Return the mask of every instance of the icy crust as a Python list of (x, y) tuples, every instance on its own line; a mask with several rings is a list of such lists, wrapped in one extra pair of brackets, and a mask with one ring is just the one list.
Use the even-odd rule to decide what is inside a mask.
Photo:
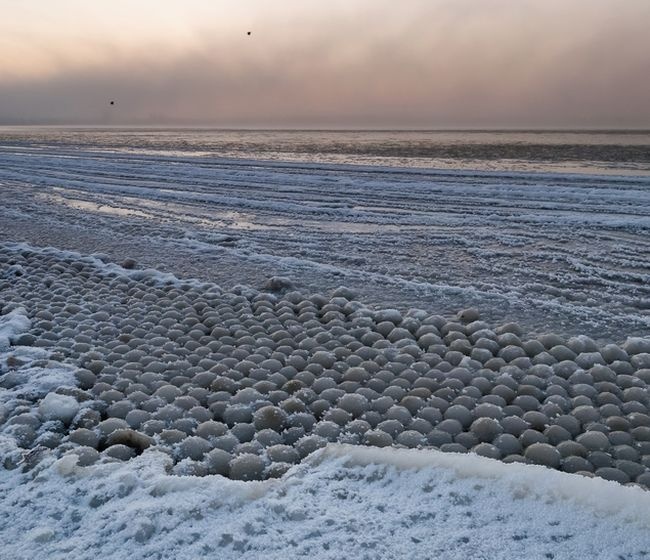
[(236, 292), (224, 292), (216, 286), (139, 274), (135, 263), (125, 260), (122, 267), (74, 254), (15, 245), (0, 251), (3, 316), (6, 324), (31, 322), (31, 329), (12, 339), (15, 344), (0, 365), (1, 433), (15, 441), (17, 449), (1, 457), (4, 468), (29, 470), (41, 460), (75, 454), (81, 466), (104, 462), (127, 461), (151, 449), (168, 454), (174, 474), (203, 476), (218, 474), (245, 481), (278, 478), (316, 450), (334, 442), (380, 447), (433, 448), (446, 452), (471, 453), (511, 463), (528, 463), (645, 487), (650, 486), (650, 340), (639, 337), (601, 347), (587, 336), (562, 337), (551, 333), (533, 339), (514, 323), (493, 327), (480, 320), (478, 309), (465, 309), (452, 319), (430, 314), (426, 310), (370, 309), (356, 299), (355, 291), (341, 287), (328, 296), (295, 292), (290, 278), (270, 278), (263, 292), (240, 286)]
[(31, 472), (7, 471), (0, 478), (0, 535), (3, 539), (3, 555), (16, 560), (39, 558), (115, 559), (278, 558), (310, 556), (317, 559), (362, 558), (434, 558), (442, 560), (477, 558), (494, 560), (518, 558), (566, 560), (584, 558), (640, 560), (650, 554), (649, 522), (650, 494), (636, 489), (532, 466), (508, 465), (473, 455), (445, 454), (430, 450), (376, 449), (331, 444), (277, 480), (262, 482), (237, 482), (220, 476), (180, 477), (167, 475), (171, 460), (164, 454), (152, 450), (129, 462), (78, 467), (73, 456), (43, 462)]
[(461, 479), (488, 479), (508, 490), (513, 499), (535, 500), (547, 503), (566, 501), (575, 506), (587, 509), (600, 516), (614, 515), (644, 527), (650, 528), (650, 493), (638, 487), (623, 487), (614, 482), (551, 470), (537, 465), (508, 464), (472, 454), (445, 453), (435, 450), (421, 450), (363, 447), (346, 444), (331, 444), (309, 457), (308, 462), (316, 465), (322, 461), (340, 459), (347, 466), (385, 465), (395, 467), (398, 471), (413, 470), (444, 470)]

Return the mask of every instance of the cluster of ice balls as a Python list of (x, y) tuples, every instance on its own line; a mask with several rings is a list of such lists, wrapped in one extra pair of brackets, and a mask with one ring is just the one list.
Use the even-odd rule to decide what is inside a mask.
[[(529, 462), (571, 472), (650, 487), (650, 395), (650, 340), (629, 339), (626, 344), (601, 346), (583, 335), (566, 339), (553, 333), (528, 339), (515, 323), (492, 329), (470, 308), (452, 320), (420, 311), (372, 310), (359, 303), (351, 291), (341, 287), (329, 297), (292, 292), (275, 294), (242, 289), (227, 293), (214, 286), (159, 282), (153, 273), (102, 270), (92, 260), (43, 250), (0, 250), (0, 294), (3, 314), (20, 305), (28, 310), (33, 323), (31, 331), (19, 337), (14, 344), (49, 348), (60, 359), (78, 364), (78, 388), (50, 393), (34, 407), (27, 396), (6, 408), (0, 429), (12, 434), (24, 449), (48, 449), (57, 454), (75, 453), (83, 466), (102, 460), (126, 460), (153, 446), (172, 456), (176, 474), (219, 474), (246, 481), (280, 476), (310, 453), (332, 441), (375, 446), (429, 447), (452, 452), (470, 452), (508, 462)], [(0, 386), (12, 388), (12, 368), (0, 378)]]

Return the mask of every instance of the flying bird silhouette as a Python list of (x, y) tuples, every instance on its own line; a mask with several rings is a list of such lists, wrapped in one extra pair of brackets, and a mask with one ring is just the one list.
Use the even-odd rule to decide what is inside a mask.
[(249, 32), (248, 30), (247, 35), (250, 36), (252, 32), (250, 30)]
[(110, 105), (115, 105), (115, 102), (111, 100), (110, 103)]

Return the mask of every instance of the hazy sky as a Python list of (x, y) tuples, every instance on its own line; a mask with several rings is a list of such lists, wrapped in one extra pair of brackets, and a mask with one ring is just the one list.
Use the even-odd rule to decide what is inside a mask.
[(227, 126), (336, 127), (650, 127), (650, 0), (64, 0), (0, 0), (0, 123), (123, 124), (185, 124)]

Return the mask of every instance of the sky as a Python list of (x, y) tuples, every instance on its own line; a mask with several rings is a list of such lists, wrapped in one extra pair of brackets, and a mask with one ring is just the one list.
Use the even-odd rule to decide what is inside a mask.
[(0, 0), (0, 124), (177, 125), (234, 127), (325, 128), (650, 128), (650, 0), (110, 0)]

